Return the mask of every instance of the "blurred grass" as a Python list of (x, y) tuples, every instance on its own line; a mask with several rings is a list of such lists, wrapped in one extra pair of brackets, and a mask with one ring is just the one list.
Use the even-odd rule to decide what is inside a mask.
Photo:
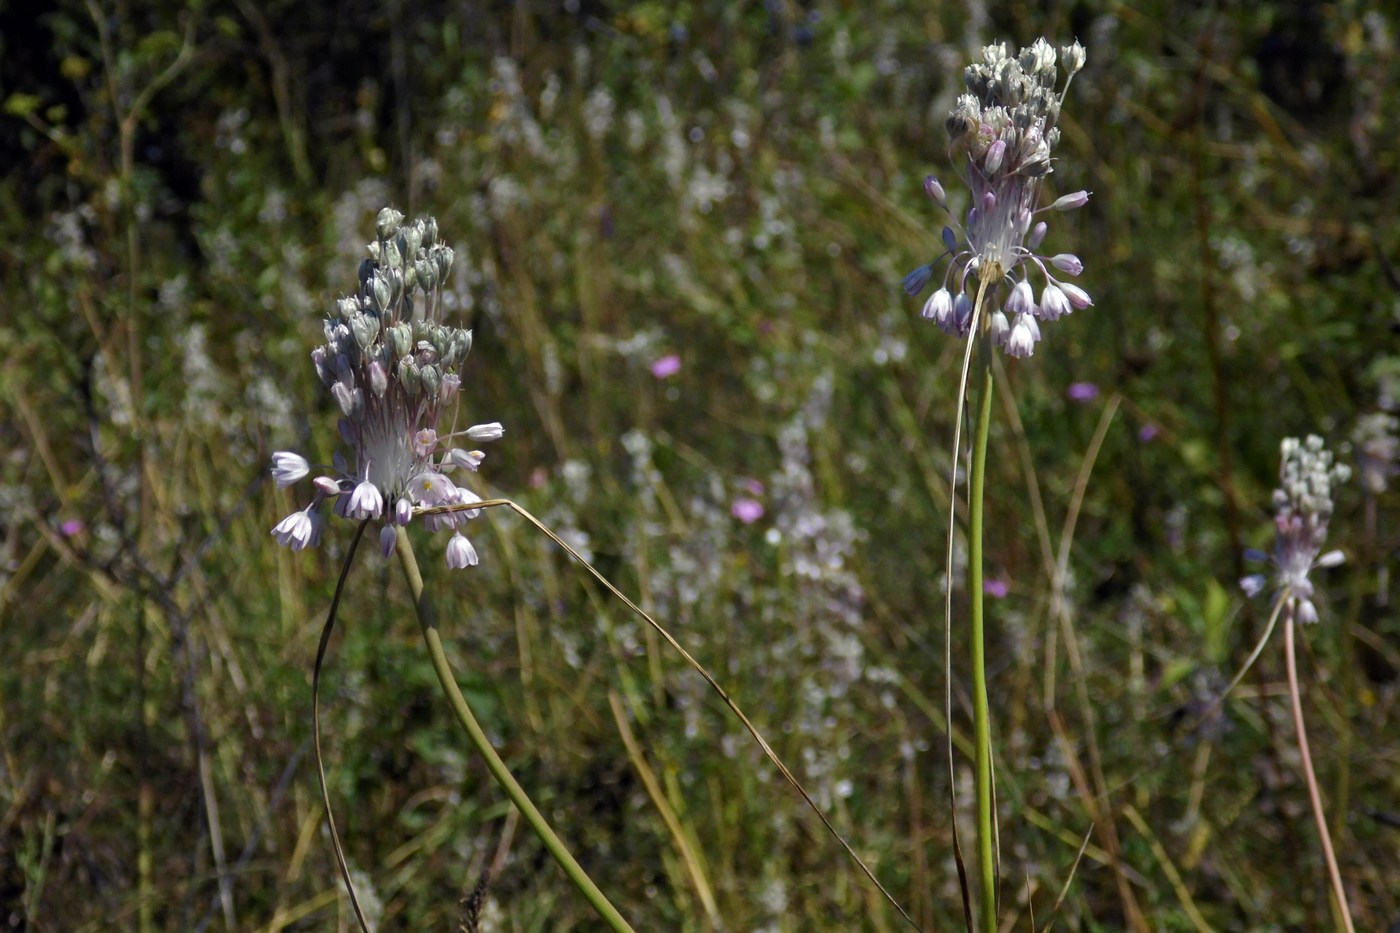
[[(1178, 734), (1252, 647), (1261, 624), (1235, 587), (1244, 546), (1264, 544), (1280, 437), (1315, 431), (1338, 443), (1395, 388), (1398, 215), (1396, 15), (1361, 5), (1052, 4), (1040, 15), (1019, 4), (339, 5), (139, 2), (111, 8), (62, 0), (47, 12), (0, 6), (3, 113), (0, 527), (0, 914), (13, 930), (325, 929), (348, 921), (309, 765), (309, 663), (346, 534), (298, 556), (274, 548), (267, 531), (294, 503), (265, 480), (272, 449), (332, 455), (335, 414), (306, 361), (324, 308), (348, 287), (379, 206), (434, 213), (459, 256), (452, 294), (476, 333), (463, 417), (508, 426), (480, 477), (582, 546), (718, 675), (926, 930), (959, 923), (941, 755), (941, 577), (958, 347), (924, 324), (897, 281), (936, 250), (938, 218), (920, 194), (925, 172), (948, 174), (941, 127), (964, 63), (983, 41), (1081, 38), (1090, 56), (1067, 101), (1053, 191), (1093, 190), (1087, 209), (1057, 218), (1047, 247), (1081, 254), (1096, 306), (1052, 327), (1034, 360), (1007, 368), (1024, 435), (1000, 412), (993, 442), (988, 574), (1010, 585), (991, 613), (1007, 924), (1026, 928), (1025, 890), (1043, 919), (1093, 818), (1099, 822), (1059, 925), (1082, 930), (1127, 929), (1130, 900), (1150, 929), (1311, 929), (1328, 925), (1324, 873), (1297, 780), (1277, 652), (1267, 651), (1213, 733)], [(523, 524), (492, 514), (476, 534), (483, 565), (467, 575), (428, 568), (464, 686), (508, 760), (585, 865), (641, 929), (713, 930), (695, 877), (702, 871), (727, 930), (895, 929), (895, 921), (690, 673)], [(351, 859), (389, 929), (446, 929), (487, 865), (490, 930), (593, 929), (594, 920), (500, 801), (443, 716), (400, 581), (370, 556), (358, 566), (330, 669), (330, 778)], [(1353, 559), (1325, 577), (1324, 624), (1306, 632), (1312, 727), (1359, 927), (1379, 930), (1399, 918), (1395, 707), (1400, 629), (1386, 601), (1395, 506), (1350, 488), (1332, 534)], [(1041, 534), (1056, 545), (1093, 432), (1110, 397), (1122, 397), (1088, 481), (1063, 587), (1071, 630), (1056, 620)], [(767, 514), (749, 526), (728, 511), (756, 479)], [(1099, 401), (1069, 401), (1071, 381), (1098, 383)], [(682, 370), (657, 380), (649, 364), (674, 351)], [(233, 923), (219, 904), (219, 876), (229, 878)]]

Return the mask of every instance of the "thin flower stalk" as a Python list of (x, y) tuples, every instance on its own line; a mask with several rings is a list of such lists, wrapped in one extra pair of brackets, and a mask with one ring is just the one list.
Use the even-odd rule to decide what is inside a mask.
[(968, 593), (970, 603), (972, 690), (974, 721), (975, 790), (980, 915), (986, 929), (995, 929), (999, 861), (996, 844), (990, 714), (986, 673), (984, 595), (983, 583), (984, 501), (987, 450), (990, 427), (994, 383), (989, 336), (991, 321), (987, 320), (978, 342), (976, 380), (973, 392), (975, 415), (969, 477), (969, 532)]
[[(1348, 466), (1336, 463), (1320, 437), (1313, 435), (1303, 441), (1286, 437), (1281, 446), (1280, 487), (1272, 494), (1275, 511), (1275, 544), (1271, 556), (1253, 552), (1250, 557), (1271, 561), (1276, 589), (1274, 619), (1282, 615), (1284, 626), (1285, 655), (1291, 711), (1299, 747), (1301, 771), (1308, 791), (1313, 818), (1319, 834), (1335, 908), (1344, 930), (1353, 933), (1354, 927), (1311, 756), (1304, 720), (1295, 649), (1295, 625), (1316, 623), (1320, 618), (1311, 571), (1339, 565), (1345, 558), (1340, 550), (1322, 552), (1334, 507), (1333, 489), (1351, 477)], [(1253, 595), (1263, 590), (1270, 579), (1261, 572), (1240, 581), (1247, 594)], [(1259, 654), (1256, 647), (1245, 667)]]
[(427, 595), (410, 540), (404, 527), (395, 528), (397, 553), (412, 594), (421, 630), (433, 667), (450, 707), (476, 750), (485, 761), (492, 776), (514, 804), (550, 854), (580, 892), (614, 933), (631, 933), (633, 929), (592, 880), (564, 845), (493, 747), (459, 688), (443, 647), (434, 611)]
[[(978, 893), (977, 928), (987, 933), (997, 930), (998, 851), (990, 715), (986, 675), (983, 559), (985, 472), (994, 385), (992, 348), (1017, 358), (1030, 357), (1042, 336), (1040, 325), (1093, 305), (1088, 292), (1061, 277), (1078, 277), (1084, 265), (1073, 253), (1048, 255), (1037, 252), (1048, 234), (1048, 222), (1036, 218), (1045, 212), (1076, 209), (1088, 202), (1088, 191), (1071, 193), (1040, 209), (1041, 184), (1053, 170), (1052, 153), (1061, 136), (1056, 124), (1071, 79), (1085, 65), (1085, 50), (1076, 42), (1058, 51), (1042, 38), (1013, 56), (1006, 44), (989, 45), (963, 75), (967, 89), (946, 121), (953, 161), (972, 198), (961, 222), (952, 214), (942, 182), (930, 175), (925, 182), (926, 195), (949, 215), (941, 233), (943, 253), (905, 276), (903, 288), (915, 296), (934, 282), (946, 258), (941, 279), (921, 313), (950, 335), (968, 338), (953, 460), (959, 463), (962, 411), (970, 374), (975, 407), (968, 507), (970, 630), (973, 698)], [(1059, 64), (1068, 74), (1061, 86)], [(951, 634), (951, 579), (948, 601)]]

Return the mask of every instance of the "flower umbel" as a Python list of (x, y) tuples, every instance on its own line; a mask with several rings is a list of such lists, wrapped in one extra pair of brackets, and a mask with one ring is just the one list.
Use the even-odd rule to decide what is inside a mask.
[[(484, 456), (479, 450), (451, 447), (457, 437), (473, 444), (497, 440), (505, 433), (499, 423), (480, 424), (456, 432), (444, 424), (447, 407), (455, 414), (461, 367), (471, 347), (471, 331), (443, 323), (442, 288), (453, 261), (453, 250), (439, 241), (436, 220), (425, 216), (405, 225), (402, 213), (386, 207), (377, 217), (376, 238), (360, 268), (357, 295), (340, 299), (324, 323), (326, 342), (311, 353), (317, 373), (340, 407), (339, 433), (349, 448), (348, 456), (337, 453), (334, 475), (317, 476), (311, 504), (281, 521), (273, 531), (279, 542), (297, 550), (319, 543), (325, 505), (342, 518), (382, 520), (385, 528), (409, 523), (416, 508), (479, 501), (474, 493), (456, 486), (446, 474), (459, 466), (475, 471)], [(476, 565), (476, 552), (458, 528), (478, 511), (433, 515), (429, 525), (456, 531), (448, 549), (448, 565), (455, 568)], [(309, 474), (312, 467), (298, 454), (279, 450), (272, 457), (272, 473), (279, 487), (291, 485)], [(391, 552), (394, 537), (381, 532), (381, 550)]]
[[(929, 284), (944, 257), (951, 258), (940, 284), (921, 312), (949, 334), (969, 335), (973, 309), (968, 284), (974, 280), (987, 282), (994, 307), (991, 330), (996, 345), (1013, 357), (1029, 357), (1042, 336), (1039, 325), (1093, 304), (1087, 291), (1056, 278), (1046, 264), (1071, 277), (1082, 272), (1082, 263), (1074, 254), (1037, 255), (1049, 225), (1034, 218), (1045, 211), (1076, 209), (1088, 201), (1087, 191), (1070, 193), (1037, 211), (1041, 181), (1053, 171), (1051, 154), (1061, 135), (1055, 124), (1071, 79), (1083, 67), (1086, 52), (1078, 42), (1055, 51), (1043, 38), (1013, 57), (1004, 43), (984, 47), (981, 60), (963, 72), (967, 89), (946, 121), (952, 157), (973, 198), (962, 225), (952, 218), (942, 184), (931, 175), (925, 181), (926, 192), (953, 220), (941, 233), (945, 251), (929, 264), (914, 269), (902, 282), (907, 294), (916, 295)], [(1030, 278), (1035, 271), (1042, 285), (1037, 303)], [(1063, 63), (1068, 76), (1060, 89), (1057, 63)]]
[[(1288, 609), (1300, 623), (1312, 623), (1319, 619), (1312, 597), (1315, 591), (1308, 575), (1313, 568), (1338, 566), (1345, 558), (1340, 549), (1321, 554), (1333, 508), (1332, 489), (1350, 478), (1350, 467), (1336, 463), (1320, 437), (1311, 435), (1301, 442), (1296, 438), (1286, 438), (1281, 445), (1280, 487), (1273, 494), (1276, 534), (1274, 551), (1271, 556), (1256, 554), (1251, 556), (1272, 561), (1277, 584), (1288, 601)], [(1250, 596), (1260, 592), (1267, 583), (1266, 574), (1247, 576), (1240, 584)]]

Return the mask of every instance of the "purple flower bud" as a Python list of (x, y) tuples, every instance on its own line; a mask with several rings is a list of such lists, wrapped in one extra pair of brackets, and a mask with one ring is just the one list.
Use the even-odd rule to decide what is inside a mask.
[(450, 401), (455, 397), (459, 390), (461, 383), (461, 377), (454, 373), (450, 373), (443, 376), (440, 388), (440, 398), (445, 402)]
[(956, 235), (952, 228), (948, 226), (943, 226), (941, 234), (942, 242), (947, 250), (951, 253), (956, 253), (958, 245)]
[(484, 453), (479, 450), (465, 450), (454, 448), (447, 453), (447, 460), (453, 467), (461, 467), (475, 472), (484, 460)]
[(393, 555), (396, 544), (396, 533), (392, 526), (386, 525), (381, 530), (379, 538), (380, 551), (383, 558), (387, 560)]
[(990, 176), (994, 174), (1000, 169), (1005, 155), (1006, 145), (1003, 140), (997, 138), (988, 148), (984, 160), (984, 174)]
[(353, 415), (355, 408), (354, 391), (343, 382), (338, 381), (330, 389), (344, 416), (348, 418)]
[(1155, 439), (1160, 433), (1160, 428), (1155, 424), (1149, 422), (1143, 425), (1138, 432), (1138, 439), (1140, 443), (1148, 443)]
[(1057, 199), (1051, 206), (1051, 210), (1062, 211), (1066, 211), (1076, 209), (1085, 205), (1089, 198), (1090, 193), (1084, 190), (1082, 190), (1069, 194), (1067, 194)]
[(954, 317), (958, 334), (965, 337), (970, 331), (973, 310), (973, 305), (972, 301), (965, 292), (960, 292), (954, 302)]
[(996, 207), (997, 201), (995, 194), (991, 190), (983, 193), (981, 204), (981, 209), (983, 213), (989, 214), (994, 212)]
[(1043, 241), (1048, 231), (1048, 225), (1043, 221), (1035, 224), (1031, 231), (1027, 240), (1026, 245), (1029, 249), (1033, 251), (1038, 248)]
[(1082, 263), (1078, 257), (1072, 254), (1062, 253), (1051, 258), (1051, 263), (1058, 269), (1072, 275), (1078, 275), (1083, 272), (1083, 267)]
[(1067, 283), (1057, 283), (1059, 287), (1065, 294), (1068, 300), (1073, 307), (1077, 309), (1083, 309), (1092, 306), (1093, 302), (1087, 292), (1077, 286)]
[(926, 286), (931, 279), (933, 274), (932, 266), (924, 265), (916, 268), (903, 279), (902, 286), (907, 295), (913, 296), (919, 294)]
[(475, 425), (467, 429), (466, 436), (473, 440), (483, 442), (499, 440), (504, 434), (503, 426), (498, 422)]
[(342, 490), (339, 481), (332, 477), (323, 475), (313, 479), (313, 484), (318, 491), (323, 495), (327, 497), (332, 497), (339, 496)]
[(401, 526), (406, 526), (411, 522), (413, 506), (409, 499), (405, 497), (400, 497), (395, 504), (393, 519), (394, 523)]
[(1009, 592), (1009, 585), (1005, 580), (993, 579), (984, 579), (983, 586), (983, 592), (987, 595), (995, 599), (1001, 599), (1006, 597)]
[(325, 346), (319, 346), (312, 351), (311, 356), (317, 375), (328, 389), (335, 381), (335, 374), (327, 356), (327, 350)]
[(941, 206), (946, 206), (946, 194), (944, 188), (935, 176), (931, 174), (925, 177), (924, 185), (924, 189), (928, 197), (935, 203)]
[(388, 381), (388, 374), (386, 368), (380, 360), (376, 359), (369, 365), (369, 380), (371, 389), (375, 397), (382, 399), (387, 391)]

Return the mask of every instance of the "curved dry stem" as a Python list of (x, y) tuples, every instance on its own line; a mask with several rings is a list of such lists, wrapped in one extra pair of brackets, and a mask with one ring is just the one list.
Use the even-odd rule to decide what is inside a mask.
[(1040, 933), (1051, 933), (1054, 923), (1071, 887), (1074, 878), (1092, 838), (1094, 827), (1091, 823), (1085, 834), (1070, 870), (1052, 908), (1051, 913)]
[(368, 523), (364, 521), (359, 524), (353, 536), (342, 567), (319, 641), (313, 669), (312, 717), (313, 721), (313, 749), (319, 784), (337, 865), (361, 930), (365, 933), (370, 933), (368, 924), (355, 892), (334, 818), (326, 780), (320, 738), (319, 684), (324, 659), (337, 616), (338, 610), (353, 559)]
[(566, 552), (611, 594), (619, 600), (634, 614), (645, 621), (698, 674), (736, 717), (787, 783), (795, 790), (869, 881), (909, 925), (916, 930), (921, 929), (907, 911), (897, 902), (811, 797), (801, 783), (782, 761), (749, 718), (705, 667), (686, 650), (667, 629), (628, 597), (562, 538), (520, 505), (509, 499), (495, 498), (467, 504), (442, 506), (421, 510), (418, 514), (439, 514), (504, 506), (514, 511)]
[(1206, 723), (1217, 712), (1229, 695), (1239, 684), (1256, 661), (1270, 638), (1277, 624), (1286, 601), (1281, 597), (1276, 602), (1263, 634), (1240, 669), (1224, 690), (1206, 709), (1198, 719), (1197, 726)]
[[(1321, 840), (1333, 895), (1346, 933), (1354, 933), (1354, 927), (1330, 834), (1310, 753), (1303, 716), (1294, 645), (1294, 619), (1291, 607), (1285, 622), (1285, 654), (1290, 700), (1301, 760), (1301, 768), (1308, 790), (1314, 818)], [(1280, 604), (1291, 598), (1286, 594), (1279, 600)]]

